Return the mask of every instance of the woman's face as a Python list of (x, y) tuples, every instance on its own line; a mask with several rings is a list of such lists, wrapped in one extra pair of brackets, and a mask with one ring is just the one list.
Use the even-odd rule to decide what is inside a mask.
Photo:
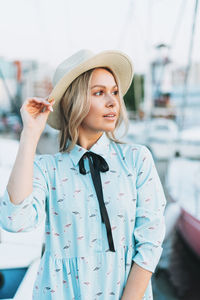
[(119, 105), (119, 96), (117, 84), (112, 74), (107, 70), (102, 68), (98, 68), (93, 71), (91, 81), (90, 88), (89, 86), (90, 92), (90, 98), (91, 104), (90, 109), (88, 114), (81, 124), (81, 129), (88, 132), (92, 133), (92, 132), (96, 133), (104, 131), (106, 132), (114, 130), (116, 125), (117, 119), (118, 119), (120, 106)]

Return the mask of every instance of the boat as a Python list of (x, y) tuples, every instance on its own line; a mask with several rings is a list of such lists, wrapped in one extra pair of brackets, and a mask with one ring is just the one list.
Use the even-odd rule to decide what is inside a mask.
[(178, 127), (175, 121), (169, 119), (161, 118), (154, 118), (156, 119), (151, 119), (143, 121), (131, 121), (130, 123), (129, 130), (126, 137), (126, 141), (131, 143), (135, 143), (144, 144), (149, 148), (153, 156), (157, 160), (168, 160), (175, 156), (177, 149), (176, 143), (178, 135)]
[(183, 208), (181, 208), (181, 214), (177, 225), (180, 232), (182, 236), (194, 253), (200, 258), (200, 221), (199, 219), (195, 217), (186, 210)]
[(166, 186), (169, 194), (172, 200), (178, 204), (180, 208), (180, 215), (176, 224), (176, 228), (180, 233), (187, 245), (198, 258), (200, 258), (200, 180), (199, 182), (200, 174), (200, 160), (191, 159), (184, 157), (178, 157), (171, 160), (168, 167), (168, 172), (166, 178)]
[(0, 246), (0, 299), (8, 300), (12, 299), (16, 300), (20, 300), (24, 299), (28, 300), (32, 300), (32, 291), (40, 261), (40, 256), (38, 252), (38, 248), (31, 245), (27, 245), (12, 243), (1, 243)]
[(182, 157), (187, 157), (193, 159), (200, 159), (200, 126), (193, 126), (191, 127), (180, 131), (179, 136), (179, 137), (177, 140), (177, 145), (176, 150), (178, 154)]

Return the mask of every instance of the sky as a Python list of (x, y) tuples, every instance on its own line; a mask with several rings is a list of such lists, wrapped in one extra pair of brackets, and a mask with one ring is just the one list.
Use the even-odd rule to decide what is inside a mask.
[[(103, 50), (117, 49), (126, 53), (132, 58), (136, 72), (145, 72), (149, 62), (154, 57), (155, 51), (155, 45), (162, 43), (166, 43), (170, 45), (170, 54), (174, 62), (178, 64), (185, 64), (187, 60), (194, 10), (195, 0), (0, 0), (0, 55), (7, 59), (36, 59), (41, 62), (45, 62), (54, 67), (73, 53), (83, 48), (89, 49), (97, 53)], [(193, 61), (200, 62), (200, 6), (199, 4), (194, 42)]]

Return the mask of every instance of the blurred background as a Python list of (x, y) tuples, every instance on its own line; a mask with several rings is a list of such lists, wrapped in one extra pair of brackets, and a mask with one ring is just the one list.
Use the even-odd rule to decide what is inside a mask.
[[(166, 235), (163, 247), (163, 253), (152, 279), (155, 300), (200, 300), (200, 294), (200, 167), (200, 6), (197, 0), (73, 0), (0, 0), (0, 183), (0, 197), (2, 197), (17, 153), (22, 125), (20, 109), (25, 99), (30, 96), (46, 97), (52, 89), (51, 79), (56, 67), (62, 61), (75, 52), (83, 48), (89, 49), (95, 52), (112, 49), (122, 50), (133, 59), (135, 70), (135, 75), (129, 90), (124, 98), (128, 111), (130, 122), (129, 131), (123, 139), (128, 142), (144, 144), (150, 149), (162, 182), (167, 200), (166, 215)], [(0, 299), (31, 299), (31, 291), (44, 245), (43, 232), (43, 225), (29, 233), (9, 233), (0, 228)], [(37, 154), (59, 152), (58, 132), (47, 125), (37, 146)]]

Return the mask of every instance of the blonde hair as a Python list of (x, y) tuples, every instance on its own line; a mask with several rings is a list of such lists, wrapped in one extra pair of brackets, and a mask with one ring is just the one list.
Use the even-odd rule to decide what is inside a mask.
[[(90, 69), (79, 76), (73, 81), (67, 89), (60, 102), (60, 122), (61, 126), (59, 138), (60, 140), (60, 152), (71, 151), (77, 143), (79, 135), (79, 131), (78, 129), (82, 122), (89, 112), (90, 108), (90, 85), (92, 76), (92, 72), (96, 69)], [(128, 128), (128, 118), (126, 109), (121, 91), (119, 79), (116, 76), (109, 68), (103, 67), (98, 67), (105, 69), (110, 72), (113, 76), (117, 84), (119, 93), (119, 100), (120, 110), (118, 119), (116, 123), (116, 130), (120, 125), (124, 120), (125, 126), (125, 134)], [(107, 137), (111, 140), (117, 143), (123, 143), (116, 138), (114, 132), (106, 132)], [(69, 139), (71, 141), (69, 144)]]

